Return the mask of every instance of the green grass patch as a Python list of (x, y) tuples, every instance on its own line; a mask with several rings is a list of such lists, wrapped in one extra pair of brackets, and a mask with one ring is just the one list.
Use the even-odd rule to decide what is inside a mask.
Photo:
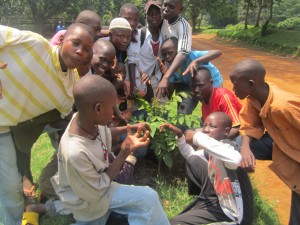
[(270, 29), (268, 34), (265, 36), (261, 36), (260, 32), (260, 28), (251, 28), (246, 30), (238, 29), (219, 29), (216, 33), (218, 37), (220, 37), (232, 40), (239, 40), (244, 44), (258, 48), (267, 51), (277, 54), (284, 55), (291, 55), (300, 56), (300, 30), (288, 30), (274, 29)]
[[(167, 215), (169, 219), (173, 218), (177, 215), (191, 202), (193, 197), (188, 195), (187, 186), (186, 180), (178, 177), (173, 177), (172, 179), (160, 176), (160, 177), (152, 178), (156, 181), (154, 187), (158, 193), (161, 199), (162, 204)], [(54, 150), (50, 142), (49, 138), (47, 134), (42, 134), (36, 144), (34, 145), (32, 153), (32, 170), (35, 182), (36, 181), (41, 171), (48, 161), (52, 155)], [(272, 209), (272, 205), (271, 205), (260, 197), (258, 191), (254, 186), (254, 198), (255, 220), (254, 225), (280, 225), (276, 212)], [(56, 216), (54, 217), (40, 216), (40, 225), (68, 225), (75, 221), (73, 219), (71, 216)]]

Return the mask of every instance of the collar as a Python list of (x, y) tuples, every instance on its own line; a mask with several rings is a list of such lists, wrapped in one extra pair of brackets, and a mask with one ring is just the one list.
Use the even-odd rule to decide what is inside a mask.
[(182, 16), (181, 15), (179, 16), (178, 17), (173, 23), (169, 23), (168, 20), (165, 19), (165, 22), (166, 20), (167, 24), (172, 25), (176, 24), (181, 18)]

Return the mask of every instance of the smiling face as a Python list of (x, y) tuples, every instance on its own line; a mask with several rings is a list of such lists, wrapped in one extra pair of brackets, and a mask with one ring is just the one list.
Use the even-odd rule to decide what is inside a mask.
[(164, 19), (168, 20), (169, 23), (173, 23), (178, 17), (181, 13), (183, 9), (182, 2), (182, 0), (164, 0), (163, 6), (162, 9)]
[(177, 46), (175, 42), (170, 39), (168, 39), (163, 43), (161, 47), (161, 51), (162, 59), (171, 64), (175, 58), (177, 54)]
[(68, 29), (63, 38), (59, 51), (59, 57), (62, 70), (65, 71), (69, 68), (69, 69), (73, 69), (81, 66), (86, 64), (91, 61), (93, 54), (92, 48), (94, 40), (93, 35), (87, 26), (82, 24), (74, 24)]
[(147, 12), (146, 18), (148, 26), (151, 27), (159, 27), (162, 20), (161, 9), (154, 5), (150, 6)]
[(115, 54), (115, 50), (113, 46), (109, 41), (100, 40), (96, 42), (95, 43), (93, 47), (93, 58), (91, 62), (94, 73), (98, 75), (102, 75), (110, 70), (111, 70), (112, 66), (114, 62)]
[(115, 28), (117, 29), (112, 29), (109, 34), (111, 43), (112, 43), (117, 50), (124, 51), (127, 49), (130, 43), (131, 37), (131, 30), (127, 29), (119, 28)]
[(203, 68), (204, 69), (199, 69), (194, 77), (192, 77), (192, 83), (191, 85), (192, 89), (192, 93), (194, 94), (198, 101), (202, 102), (204, 101), (207, 105), (208, 103), (213, 91), (213, 82), (209, 71), (208, 70)]

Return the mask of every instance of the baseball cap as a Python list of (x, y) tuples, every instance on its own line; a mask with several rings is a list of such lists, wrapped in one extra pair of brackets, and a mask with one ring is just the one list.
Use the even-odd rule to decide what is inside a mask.
[(161, 8), (161, 6), (159, 2), (151, 0), (150, 2), (149, 0), (146, 4), (144, 8), (145, 13), (147, 14), (148, 11), (151, 5), (152, 6), (153, 5), (159, 8), (160, 10)]
[(130, 25), (128, 21), (126, 19), (119, 17), (118, 18), (114, 18), (111, 22), (109, 28), (109, 30), (121, 28), (124, 29), (132, 30)]

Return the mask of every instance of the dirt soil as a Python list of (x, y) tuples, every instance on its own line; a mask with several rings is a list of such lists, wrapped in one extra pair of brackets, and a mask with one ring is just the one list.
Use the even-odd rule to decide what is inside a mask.
[[(278, 56), (268, 53), (239, 46), (237, 44), (226, 42), (216, 38), (214, 34), (198, 34), (193, 36), (193, 50), (204, 50), (215, 49), (222, 50), (223, 55), (212, 63), (217, 66), (223, 76), (225, 88), (232, 89), (232, 85), (229, 79), (229, 75), (234, 65), (240, 61), (247, 58), (253, 58), (261, 61), (266, 66), (267, 72), (266, 80), (270, 83), (275, 84), (283, 90), (291, 92), (300, 95), (300, 75), (299, 71), (300, 65), (300, 59), (296, 59)], [(252, 175), (255, 185), (258, 189), (261, 195), (271, 203), (278, 214), (281, 224), (288, 225), (290, 206), (290, 201), (291, 191), (277, 177), (268, 167), (271, 162), (269, 161), (257, 161), (256, 171)]]

